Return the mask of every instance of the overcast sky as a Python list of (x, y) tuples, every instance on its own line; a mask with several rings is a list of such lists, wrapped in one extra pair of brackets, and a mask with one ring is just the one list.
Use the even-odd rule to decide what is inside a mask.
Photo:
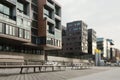
[(83, 20), (88, 26), (88, 28), (92, 28), (97, 32), (97, 36), (99, 37), (103, 37), (113, 39), (115, 43), (115, 46), (113, 47), (116, 47), (120, 49), (120, 0), (55, 0), (60, 3), (62, 7), (62, 23), (65, 27), (66, 25), (66, 23), (69, 22), (76, 20)]

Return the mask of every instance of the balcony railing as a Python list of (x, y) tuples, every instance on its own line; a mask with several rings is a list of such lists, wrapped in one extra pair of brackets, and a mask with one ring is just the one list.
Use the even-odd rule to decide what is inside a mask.
[(48, 22), (53, 23), (51, 24), (55, 24), (55, 21), (47, 16), (48, 15), (44, 15), (44, 18), (46, 18)]
[(13, 20), (12, 19), (6, 18), (2, 16), (0, 16), (0, 20), (4, 21), (15, 24), (17, 23)]
[(9, 3), (16, 4), (16, 0), (5, 0), (8, 1)]
[(54, 5), (47, 1), (46, 4), (48, 6), (53, 9), (55, 8)]
[(61, 17), (55, 14), (55, 18), (59, 20), (61, 20)]

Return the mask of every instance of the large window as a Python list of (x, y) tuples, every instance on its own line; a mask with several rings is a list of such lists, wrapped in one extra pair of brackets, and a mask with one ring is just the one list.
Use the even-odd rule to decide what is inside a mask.
[(12, 33), (13, 31), (12, 26), (9, 26), (9, 34), (12, 35), (14, 35)]
[(24, 8), (23, 4), (18, 2), (17, 3), (17, 7), (21, 13), (22, 11), (23, 13)]
[(3, 6), (4, 5), (0, 4), (0, 12), (3, 12)]
[(23, 37), (23, 29), (19, 29), (19, 37)]
[(9, 34), (9, 25), (6, 24), (6, 34)]
[(0, 4), (0, 12), (4, 14), (8, 17), (10, 14), (10, 8), (2, 4)]
[(15, 36), (15, 27), (12, 27), (12, 35)]
[(25, 39), (30, 39), (30, 32), (29, 31), (25, 31), (25, 36), (24, 34)]
[(3, 27), (1, 22), (0, 25), (0, 33), (2, 33), (2, 27)]
[(10, 9), (8, 7), (4, 6), (4, 14), (9, 15), (10, 15)]

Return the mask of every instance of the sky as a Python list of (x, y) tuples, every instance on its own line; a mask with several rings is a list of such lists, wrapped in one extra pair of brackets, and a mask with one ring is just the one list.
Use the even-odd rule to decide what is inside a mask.
[(97, 33), (97, 37), (102, 37), (106, 38), (113, 39), (114, 43), (115, 43), (114, 47), (120, 49), (120, 0), (55, 0), (61, 5), (62, 9), (62, 25), (66, 26), (66, 23), (69, 22), (75, 21), (77, 20), (81, 20), (85, 22), (88, 26), (88, 30), (90, 28), (94, 29)]

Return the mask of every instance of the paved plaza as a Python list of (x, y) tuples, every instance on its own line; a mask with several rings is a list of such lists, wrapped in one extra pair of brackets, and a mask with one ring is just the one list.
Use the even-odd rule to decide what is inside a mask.
[(93, 68), (81, 70), (73, 70), (67, 69), (66, 71), (50, 72), (44, 72), (36, 73), (24, 74), (20, 74), (16, 73), (20, 71), (17, 69), (8, 70), (4, 69), (0, 70), (0, 80), (120, 80), (120, 76), (119, 78), (120, 72), (120, 68), (118, 67), (93, 67)]

